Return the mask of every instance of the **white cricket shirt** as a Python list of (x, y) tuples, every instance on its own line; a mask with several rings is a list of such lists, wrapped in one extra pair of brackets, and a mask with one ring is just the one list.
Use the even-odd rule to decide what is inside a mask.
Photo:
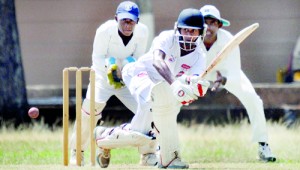
[(118, 23), (114, 20), (109, 20), (103, 24), (97, 29), (96, 34), (94, 40), (92, 58), (92, 67), (95, 71), (97, 75), (102, 74), (106, 74), (105, 63), (105, 59), (110, 57), (114, 57), (118, 60), (122, 60), (127, 57), (132, 56), (137, 59), (144, 54), (147, 46), (148, 36), (148, 30), (146, 26), (140, 22), (136, 25), (133, 34), (133, 36), (129, 42), (125, 47), (122, 40), (118, 33)]

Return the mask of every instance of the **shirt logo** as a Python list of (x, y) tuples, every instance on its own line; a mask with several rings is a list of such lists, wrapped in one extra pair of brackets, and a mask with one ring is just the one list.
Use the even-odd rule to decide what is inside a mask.
[(186, 64), (182, 64), (181, 66), (183, 70), (188, 70), (192, 67)]
[(176, 76), (176, 77), (180, 77), (181, 76), (191, 68), (192, 67), (186, 64), (182, 64), (181, 67), (181, 71), (178, 72)]

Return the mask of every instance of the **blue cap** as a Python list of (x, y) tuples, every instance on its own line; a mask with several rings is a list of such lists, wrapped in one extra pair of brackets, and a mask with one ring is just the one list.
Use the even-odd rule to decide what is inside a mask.
[(121, 3), (120, 3), (116, 11), (116, 16), (117, 14), (118, 19), (123, 19), (127, 18), (132, 20), (136, 22), (137, 22), (139, 15), (139, 10), (138, 6), (134, 3), (130, 1), (125, 1)]

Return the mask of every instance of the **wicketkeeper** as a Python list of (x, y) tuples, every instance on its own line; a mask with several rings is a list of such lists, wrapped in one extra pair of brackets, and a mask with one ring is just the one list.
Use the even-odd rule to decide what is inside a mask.
[[(148, 36), (148, 28), (143, 24), (139, 22), (139, 9), (137, 5), (130, 1), (125, 1), (120, 3), (116, 11), (115, 20), (109, 20), (100, 26), (97, 30), (94, 40), (92, 56), (92, 69), (94, 69), (96, 74), (96, 86), (95, 90), (96, 92), (95, 96), (96, 106), (96, 123), (101, 117), (101, 113), (109, 98), (114, 95), (129, 109), (135, 114), (137, 109), (137, 104), (133, 97), (125, 86), (121, 76), (121, 71), (126, 64), (133, 62), (139, 57), (144, 54), (147, 46)], [(71, 152), (70, 165), (76, 165), (76, 152), (82, 152), (82, 166), (84, 163), (84, 156), (83, 154), (89, 140), (90, 114), (90, 85), (87, 90), (86, 98), (84, 99), (82, 107), (82, 131), (81, 133), (82, 151), (75, 151), (76, 139), (76, 128), (74, 128), (70, 142)]]

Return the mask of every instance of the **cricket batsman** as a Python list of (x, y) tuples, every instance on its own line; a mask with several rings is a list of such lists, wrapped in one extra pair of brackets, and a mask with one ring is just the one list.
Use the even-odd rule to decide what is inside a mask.
[[(177, 116), (182, 106), (187, 105), (204, 96), (210, 84), (207, 80), (201, 79), (199, 75), (204, 72), (206, 63), (205, 56), (200, 46), (205, 31), (204, 18), (200, 11), (197, 9), (188, 8), (183, 10), (179, 15), (176, 23), (174, 29), (161, 32), (153, 41), (150, 51), (141, 57), (135, 62), (125, 66), (122, 71), (123, 79), (138, 104), (138, 109), (130, 124), (130, 128), (119, 127), (113, 128), (108, 128), (100, 126), (96, 127), (94, 131), (97, 145), (108, 153), (113, 147), (108, 145), (114, 143), (119, 147), (126, 142), (127, 146), (132, 146), (137, 145), (142, 146), (146, 144), (152, 146), (152, 150), (148, 150), (147, 152), (158, 155), (158, 168), (167, 168), (184, 169), (190, 166), (183, 161), (180, 152), (180, 144), (178, 136), (177, 123)], [(103, 154), (100, 160), (107, 163), (110, 158)], [(158, 141), (159, 147), (152, 143), (154, 139)], [(139, 145), (137, 141), (142, 141)], [(155, 152), (157, 148), (160, 152)]]

